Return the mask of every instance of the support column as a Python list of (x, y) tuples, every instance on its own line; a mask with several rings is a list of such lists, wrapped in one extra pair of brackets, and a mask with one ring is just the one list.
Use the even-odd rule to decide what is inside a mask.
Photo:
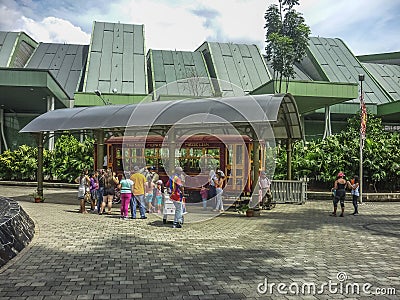
[(258, 178), (260, 169), (260, 142), (257, 140), (253, 140), (253, 170), (252, 186), (251, 188), (254, 194), (255, 190), (256, 192), (257, 182)]
[(330, 106), (325, 106), (325, 125), (323, 139), (324, 139), (332, 135), (331, 125), (330, 110)]
[(44, 136), (43, 132), (41, 132), (37, 134), (38, 152), (38, 160), (37, 179), (37, 192), (39, 196), (43, 196), (43, 147), (44, 149), (43, 143), (44, 145), (43, 140)]
[[(4, 109), (2, 108), (0, 108), (0, 128), (1, 132), (0, 145), (0, 152), (1, 154), (4, 149), (4, 151), (8, 150), (7, 141), (6, 141), (4, 129), (5, 125), (4, 119), (5, 119), (4, 113)], [(1, 142), (2, 140), (3, 142), (3, 143)]]
[(168, 169), (171, 175), (173, 173), (175, 169), (175, 158), (176, 140), (176, 136), (175, 131), (174, 129), (170, 129), (169, 133), (168, 131), (168, 136), (169, 148), (168, 146), (169, 152), (168, 150), (169, 154)]
[(287, 158), (287, 180), (292, 180), (292, 170), (291, 166), (292, 162), (292, 139), (288, 137), (286, 146)]
[(102, 169), (103, 168), (104, 158), (104, 130), (102, 129), (98, 129), (100, 130), (96, 130), (95, 134), (97, 146), (96, 147), (96, 151), (97, 155), (95, 165), (95, 169), (98, 170)]
[[(54, 96), (47, 96), (47, 111), (53, 111), (55, 108), (55, 101)], [(49, 138), (48, 143), (49, 141), (48, 148), (50, 150), (54, 150), (54, 132), (49, 132)]]

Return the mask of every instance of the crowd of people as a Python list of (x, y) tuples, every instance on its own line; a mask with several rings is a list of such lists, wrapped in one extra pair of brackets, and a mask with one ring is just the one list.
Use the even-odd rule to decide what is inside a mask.
[[(88, 213), (85, 207), (86, 202), (90, 202), (91, 207), (90, 212), (100, 214), (111, 214), (114, 196), (118, 191), (120, 200), (120, 218), (126, 221), (129, 217), (129, 208), (131, 214), (130, 218), (136, 219), (137, 207), (139, 207), (140, 219), (146, 219), (146, 213), (154, 213), (161, 214), (163, 209), (163, 204), (165, 197), (165, 190), (169, 195), (169, 199), (173, 200), (175, 207), (175, 213), (173, 227), (178, 228), (182, 227), (183, 219), (182, 215), (184, 208), (184, 190), (185, 178), (181, 167), (176, 167), (173, 175), (169, 177), (167, 182), (164, 183), (156, 172), (154, 167), (142, 168), (135, 166), (132, 172), (125, 172), (118, 178), (115, 172), (110, 169), (104, 170), (99, 170), (89, 174), (88, 170), (84, 170), (75, 182), (79, 184), (78, 193), (78, 197), (80, 201), (80, 213)], [(217, 167), (214, 169), (210, 168), (207, 184), (202, 186), (200, 190), (200, 195), (202, 200), (203, 210), (207, 210), (207, 204), (211, 207), (211, 211), (224, 212), (223, 195), (223, 189), (226, 182), (226, 176), (222, 170)], [(271, 204), (272, 196), (270, 189), (271, 182), (266, 176), (266, 172), (260, 172), (259, 187), (260, 203), (264, 208), (269, 209)]]
[[(85, 206), (86, 202), (90, 202), (91, 207), (90, 212), (100, 214), (111, 214), (114, 196), (116, 192), (120, 193), (120, 218), (126, 221), (129, 217), (129, 207), (131, 214), (131, 218), (136, 220), (137, 207), (139, 207), (140, 219), (146, 219), (146, 213), (156, 213), (161, 214), (162, 210), (163, 200), (165, 197), (165, 185), (156, 172), (154, 167), (146, 168), (141, 168), (134, 166), (132, 174), (129, 172), (123, 172), (121, 180), (117, 177), (115, 172), (110, 169), (96, 171), (90, 174), (87, 170), (83, 170), (80, 176), (75, 179), (75, 182), (79, 184), (78, 191), (78, 198), (80, 202), (79, 213), (88, 213)], [(184, 181), (181, 167), (176, 167), (174, 175), (169, 178), (169, 192), (172, 196), (177, 193), (178, 197), (174, 202), (176, 210), (173, 227), (178, 228), (182, 227), (182, 223), (183, 185)]]

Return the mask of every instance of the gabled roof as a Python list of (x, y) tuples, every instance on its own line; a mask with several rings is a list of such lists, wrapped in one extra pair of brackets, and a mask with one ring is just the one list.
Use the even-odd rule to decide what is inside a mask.
[(115, 23), (94, 22), (94, 25), (92, 34), (86, 75), (83, 90), (85, 92), (93, 93), (96, 89), (103, 93), (112, 93), (114, 89), (118, 93), (129, 94), (147, 94), (145, 59), (144, 34), (144, 25), (138, 25)]
[(154, 91), (154, 98), (165, 96), (184, 96), (207, 97), (212, 97), (214, 92), (202, 52), (159, 50), (154, 50), (150, 49), (147, 55), (147, 62), (150, 93)]
[[(294, 80), (312, 81), (312, 78), (303, 71), (295, 64), (293, 67), (295, 72), (294, 76), (295, 76)], [(274, 69), (273, 71), (272, 65), (270, 61), (268, 61), (266, 56), (263, 56), (267, 67), (270, 74), (274, 74)]]
[[(374, 80), (365, 70), (361, 64), (345, 44), (343, 41), (337, 38), (327, 38), (311, 37), (310, 40), (308, 50), (308, 58), (302, 64), (305, 70), (310, 74), (315, 74), (315, 71), (325, 80), (332, 82), (337, 82), (358, 83), (358, 74), (365, 74), (365, 80), (363, 83), (363, 88), (365, 95), (365, 99), (366, 103), (382, 104), (392, 101), (382, 90)], [(358, 103), (357, 99), (347, 101), (351, 103)]]
[(217, 79), (219, 88), (223, 96), (239, 96), (250, 92), (270, 80), (271, 78), (263, 58), (259, 50), (256, 45), (237, 44), (229, 43), (205, 42), (196, 50), (202, 52), (205, 58), (211, 77)]
[(19, 68), (24, 67), (25, 64), (34, 50), (37, 44), (35, 41), (23, 32), (8, 32), (0, 31), (0, 67), (14, 67)]
[(392, 101), (400, 100), (400, 65), (379, 64), (375, 63), (362, 63), (362, 64), (381, 86), (390, 96)]
[(34, 69), (48, 69), (67, 93), (70, 99), (74, 99), (74, 94), (78, 89), (82, 74), (85, 66), (88, 53), (88, 45), (82, 45), (58, 44), (54, 43), (40, 43), (28, 62), (25, 68)]

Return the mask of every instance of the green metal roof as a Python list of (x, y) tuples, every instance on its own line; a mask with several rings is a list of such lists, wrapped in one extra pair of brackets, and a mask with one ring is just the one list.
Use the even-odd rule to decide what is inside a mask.
[(67, 94), (54, 77), (49, 70), (30, 69), (22, 68), (0, 68), (0, 103), (13, 110), (18, 112), (37, 113), (42, 113), (47, 111), (47, 97), (55, 97), (55, 109), (60, 108), (71, 107), (71, 102)]
[(358, 59), (362, 62), (369, 62), (387, 64), (395, 64), (400, 65), (400, 52), (389, 52), (391, 53), (386, 53), (374, 54), (357, 56)]
[(398, 65), (381, 64), (371, 63), (361, 63), (376, 80), (385, 91), (385, 92), (389, 94), (392, 100), (400, 100), (400, 66)]
[(378, 106), (377, 115), (381, 117), (385, 121), (391, 122), (395, 122), (399, 123), (400, 117), (400, 99), (396, 101), (390, 103), (386, 103)]
[[(312, 81), (312, 78), (304, 72), (295, 64), (293, 67), (295, 72), (294, 77), (295, 75), (294, 80)], [(270, 74), (274, 74), (274, 70), (273, 70), (271, 62), (268, 61), (266, 57), (267, 56), (264, 56), (264, 60), (267, 66), (268, 70)]]
[(214, 91), (202, 52), (177, 51), (159, 50), (149, 50), (147, 57), (147, 65), (149, 77), (149, 93), (154, 92), (154, 99), (165, 96), (186, 96), (205, 97), (213, 96)]
[(74, 93), (77, 91), (86, 62), (88, 53), (88, 45), (82, 45), (56, 44), (52, 43), (40, 43), (39, 45), (26, 65), (27, 68), (36, 69), (48, 69), (67, 93), (70, 99), (74, 99)]
[(36, 47), (37, 43), (31, 38), (23, 32), (8, 32), (0, 31), (0, 67), (17, 67), (15, 68), (23, 67)]
[[(356, 58), (342, 40), (335, 38), (325, 38), (311, 37), (310, 39), (307, 56), (309, 57), (302, 64), (303, 68), (310, 73), (315, 74), (315, 71), (325, 80), (332, 82), (339, 82), (358, 83), (358, 74), (365, 74), (365, 80), (363, 83), (363, 88), (365, 95), (365, 99), (366, 103), (371, 103), (382, 104), (392, 101), (382, 90), (379, 86)], [(358, 102), (358, 98), (350, 101), (353, 102)]]
[[(288, 92), (294, 96), (300, 115), (314, 110), (346, 101), (357, 97), (358, 91), (358, 87), (356, 83), (334, 83), (319, 81), (302, 81), (290, 80)], [(251, 94), (256, 95), (270, 93), (274, 93), (276, 89), (276, 86), (279, 82), (272, 80), (251, 92)]]
[(219, 91), (216, 88), (216, 92), (221, 92), (223, 96), (239, 96), (250, 92), (270, 80), (271, 78), (263, 58), (256, 45), (235, 44), (229, 43), (205, 42), (196, 50), (203, 53), (211, 77), (217, 79)]
[(137, 25), (117, 23), (94, 22), (93, 30), (91, 39), (88, 62), (83, 91), (92, 93), (96, 90), (106, 93), (110, 93), (116, 88), (117, 93), (130, 94), (147, 94), (144, 37), (144, 29), (143, 25)]

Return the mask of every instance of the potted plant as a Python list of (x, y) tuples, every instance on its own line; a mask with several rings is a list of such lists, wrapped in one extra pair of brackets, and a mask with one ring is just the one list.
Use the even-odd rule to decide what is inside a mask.
[(251, 207), (247, 204), (242, 204), (237, 207), (237, 210), (239, 214), (246, 214), (247, 217), (253, 217), (260, 216), (260, 208), (258, 207)]
[(34, 191), (32, 195), (33, 199), (34, 197), (34, 202), (37, 203), (39, 203), (44, 202), (45, 198), (43, 197), (45, 196), (39, 195), (37, 191)]

